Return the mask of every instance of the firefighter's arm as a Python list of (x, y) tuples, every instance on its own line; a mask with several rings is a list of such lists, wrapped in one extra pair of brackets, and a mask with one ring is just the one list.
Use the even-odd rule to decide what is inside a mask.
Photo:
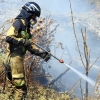
[(39, 48), (33, 47), (32, 45), (27, 48), (30, 53), (36, 55), (36, 56), (40, 56), (41, 58), (42, 54), (46, 54), (47, 53), (43, 51), (38, 49)]
[(29, 48), (28, 46), (28, 51), (32, 54), (37, 55), (35, 56), (40, 56), (42, 58), (46, 61), (48, 61), (49, 60), (51, 56), (50, 53), (44, 51), (36, 48), (33, 48), (31, 45)]
[(31, 45), (30, 41), (28, 39), (18, 38), (14, 36), (6, 36), (6, 42), (10, 43), (11, 44), (15, 44), (27, 46)]
[(19, 34), (20, 36), (19, 31), (23, 30), (22, 29), (22, 27), (25, 27), (21, 24), (23, 23), (19, 20), (18, 20), (14, 22), (12, 26), (11, 26), (7, 32), (6, 38), (6, 42), (10, 43), (11, 44), (26, 45), (24, 46), (30, 45), (30, 43), (28, 39), (19, 38)]

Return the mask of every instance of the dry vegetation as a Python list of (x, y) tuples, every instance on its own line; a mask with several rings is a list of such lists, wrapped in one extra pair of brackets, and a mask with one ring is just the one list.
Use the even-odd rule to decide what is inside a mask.
[[(45, 72), (44, 72), (42, 67), (44, 62), (44, 60), (41, 60), (39, 57), (32, 55), (28, 52), (27, 52), (24, 59), (25, 71), (26, 82), (28, 89), (27, 100), (58, 100), (70, 100), (70, 96), (66, 92), (58, 93), (56, 90), (48, 88), (49, 87), (43, 86), (43, 85), (39, 79), (43, 78), (50, 77), (50, 75), (45, 75)], [(41, 18), (39, 19), (37, 24), (33, 27), (31, 27), (32, 41), (36, 43), (37, 43), (43, 47), (43, 48), (48, 49), (49, 46), (54, 39), (54, 35), (56, 31), (56, 29), (58, 25), (58, 23), (48, 17), (47, 20), (47, 21), (43, 18)], [(6, 90), (4, 94), (3, 95), (2, 91), (4, 88), (4, 81), (5, 73), (5, 69), (3, 65), (4, 54), (6, 53), (6, 49), (5, 34), (7, 31), (7, 30), (6, 26), (10, 24), (10, 25), (12, 24), (14, 20), (12, 19), (13, 20), (8, 20), (0, 27), (1, 31), (0, 36), (0, 48), (1, 52), (0, 59), (0, 89), (1, 93), (0, 96), (0, 100), (4, 99), (6, 100), (7, 95), (8, 91), (7, 90), (7, 86), (8, 82), (6, 80)], [(53, 24), (56, 26), (52, 29), (51, 30), (51, 25)], [(33, 45), (35, 49), (37, 47)], [(72, 100), (75, 100), (75, 98), (73, 99), (72, 97)], [(35, 82), (34, 80), (35, 78)]]
[[(40, 59), (40, 58), (30, 54), (31, 53), (27, 52), (24, 59), (25, 70), (26, 82), (28, 88), (28, 92), (27, 97), (26, 95), (27, 100), (63, 100), (80, 100), (80, 99), (72, 97), (73, 92), (71, 92), (72, 90), (74, 91), (77, 86), (77, 85), (81, 84), (81, 79), (78, 80), (75, 84), (70, 90), (71, 91), (65, 92), (58, 92), (55, 90), (49, 87), (44, 86), (39, 79), (43, 78), (50, 77), (50, 75), (45, 75), (45, 72), (44, 72), (42, 67), (44, 62), (45, 61)], [(57, 28), (59, 24), (52, 19), (51, 20), (49, 15), (47, 18), (40, 18), (35, 26), (31, 28), (32, 37), (32, 41), (37, 43), (43, 47), (43, 48), (48, 49), (48, 48), (53, 40), (54, 40), (54, 35), (56, 32), (56, 28)], [(14, 20), (12, 18), (11, 20), (7, 20), (0, 28), (0, 93), (0, 100), (6, 100), (7, 93), (8, 93), (6, 88), (5, 94), (2, 93), (3, 88), (4, 84), (5, 69), (2, 62), (3, 62), (4, 57), (3, 54), (5, 54), (6, 50), (5, 34), (6, 34), (8, 27), (8, 26), (12, 24)], [(86, 43), (86, 28), (84, 32), (81, 30), (83, 40), (85, 56), (86, 62), (83, 62), (83, 59), (80, 52), (80, 48), (79, 47), (77, 38), (76, 33), (75, 33), (74, 34), (76, 39), (77, 45), (79, 52), (82, 63), (86, 71), (85, 75), (86, 74), (88, 77), (88, 73), (89, 71), (98, 59), (98, 57), (91, 66), (89, 66), (90, 54), (90, 52)], [(93, 91), (92, 90), (92, 94), (88, 97), (88, 95), (87, 94), (85, 98), (82, 93), (81, 98), (83, 100), (100, 100), (100, 72), (97, 77), (97, 81)], [(99, 8), (100, 2), (97, 0), (90, 0), (91, 3), (95, 2), (96, 7), (94, 8), (97, 10)], [(63, 73), (56, 79), (51, 82), (50, 85), (56, 81), (70, 69), (68, 69)], [(75, 32), (74, 25), (74, 21), (72, 17), (72, 20), (73, 28), (74, 32)], [(86, 87), (87, 93), (88, 93), (87, 87), (88, 89), (88, 83), (86, 83)], [(62, 44), (60, 43), (58, 43), (58, 47), (60, 45), (62, 48)], [(50, 26), (54, 25), (54, 27), (53, 28)], [(37, 47), (33, 45), (35, 49)], [(73, 18), (73, 15), (71, 15), (72, 16)]]

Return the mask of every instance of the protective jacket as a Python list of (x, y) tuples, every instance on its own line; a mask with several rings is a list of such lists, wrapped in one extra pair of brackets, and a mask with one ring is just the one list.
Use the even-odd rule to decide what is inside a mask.
[[(30, 46), (27, 46), (25, 45), (26, 41), (27, 40), (31, 38), (30, 29), (30, 25), (29, 20), (30, 12), (29, 14), (26, 10), (22, 9), (21, 13), (16, 17), (14, 22), (10, 28), (9, 29), (6, 36), (6, 42), (8, 43), (7, 50), (7, 56), (5, 62), (6, 63), (10, 66), (11, 70), (11, 72), (9, 76), (8, 74), (8, 78), (11, 80), (15, 78), (24, 78), (23, 58), (26, 52), (27, 49), (31, 54), (34, 54), (38, 56), (42, 57), (43, 53), (44, 52), (42, 52), (37, 49), (32, 48), (32, 46), (28, 45)], [(9, 77), (10, 76), (12, 77)]]
[(9, 45), (7, 48), (8, 52), (13, 53), (15, 53), (21, 56), (22, 56), (26, 53), (26, 49), (27, 50), (33, 54), (38, 55), (36, 56), (41, 56), (41, 52), (40, 51), (35, 49), (30, 46), (30, 47), (25, 46), (25, 42), (27, 39), (31, 39), (30, 29), (30, 25), (29, 21), (30, 23), (29, 19), (30, 13), (26, 12), (26, 10), (22, 9), (21, 13), (16, 17), (15, 21), (9, 29), (7, 33), (6, 40), (7, 43), (8, 41)]

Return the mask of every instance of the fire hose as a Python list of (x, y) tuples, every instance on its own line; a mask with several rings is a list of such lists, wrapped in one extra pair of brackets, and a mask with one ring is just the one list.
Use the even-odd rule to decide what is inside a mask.
[(39, 45), (33, 42), (30, 43), (35, 45), (36, 45), (36, 46), (49, 54), (61, 63), (63, 63), (65, 62), (61, 59), (59, 59), (55, 56), (42, 47)]
[(35, 45), (44, 51), (48, 53), (50, 53), (50, 55), (60, 62), (61, 63), (62, 63), (73, 71), (77, 74), (82, 78), (92, 85), (93, 87), (95, 84), (95, 82), (88, 77), (84, 74), (83, 74), (77, 70), (65, 63), (63, 60), (59, 59), (55, 56), (43, 48), (39, 45), (33, 42), (31, 43)]

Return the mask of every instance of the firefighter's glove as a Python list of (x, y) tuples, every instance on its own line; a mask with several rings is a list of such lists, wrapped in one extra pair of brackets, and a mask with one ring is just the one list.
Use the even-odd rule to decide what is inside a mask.
[(49, 52), (42, 52), (42, 56), (41, 56), (46, 62), (50, 59), (51, 55), (51, 53)]
[(64, 62), (61, 58), (59, 61), (60, 63), (64, 63)]
[(31, 46), (31, 42), (27, 39), (23, 39), (24, 46)]
[(43, 51), (43, 52), (40, 53), (42, 58), (44, 59), (48, 53)]

